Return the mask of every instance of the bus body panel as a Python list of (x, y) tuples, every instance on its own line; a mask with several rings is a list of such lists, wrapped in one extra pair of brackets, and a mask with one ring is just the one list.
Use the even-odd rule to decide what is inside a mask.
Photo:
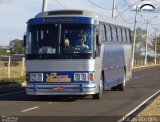
[(26, 71), (29, 72), (37, 72), (41, 71), (39, 72), (48, 71), (95, 71), (95, 60), (93, 59), (52, 59), (48, 60), (27, 60), (26, 63), (26, 67), (27, 67)]
[(104, 89), (106, 90), (114, 86), (118, 86), (117, 85), (122, 83), (124, 70), (125, 63), (124, 58), (124, 52), (123, 45), (119, 43), (120, 44), (105, 43), (104, 46), (103, 56), (103, 60), (102, 65), (104, 73)]
[(131, 55), (132, 49), (131, 51), (132, 47), (130, 44), (125, 44), (123, 45), (125, 58), (125, 62), (126, 76), (126, 81), (130, 80), (132, 76), (131, 67)]
[(26, 61), (27, 73), (30, 77), (31, 74), (43, 74), (43, 81), (39, 82), (35, 82), (33, 81), (31, 82), (31, 78), (29, 78), (29, 80), (30, 82), (28, 82), (26, 90), (28, 95), (83, 95), (94, 94), (98, 92), (96, 79), (98, 78), (96, 76), (94, 81), (74, 81), (74, 74), (77, 73), (85, 73), (89, 74), (87, 76), (91, 73), (95, 74), (95, 66), (97, 65), (95, 62), (95, 60), (89, 60), (85, 59), (83, 60), (73, 59), (71, 60), (32, 60)]

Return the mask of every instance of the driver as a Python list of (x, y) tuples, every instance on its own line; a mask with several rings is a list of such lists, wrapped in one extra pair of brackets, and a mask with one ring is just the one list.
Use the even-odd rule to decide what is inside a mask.
[(89, 47), (85, 44), (85, 40), (86, 39), (82, 38), (80, 40), (80, 47), (84, 48), (85, 49), (89, 49)]

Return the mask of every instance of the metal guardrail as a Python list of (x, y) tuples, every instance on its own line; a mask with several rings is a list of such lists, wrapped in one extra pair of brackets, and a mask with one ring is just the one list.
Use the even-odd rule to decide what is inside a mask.
[[(17, 59), (19, 60), (14, 61), (16, 60), (11, 60), (14, 58), (12, 57), (0, 57), (0, 79), (5, 78), (16, 78), (22, 76), (26, 75), (25, 74), (25, 68), (26, 70), (25, 63), (25, 58), (23, 57)], [(159, 65), (160, 65), (160, 59), (158, 59), (157, 62), (157, 64), (155, 65), (154, 62), (148, 62), (148, 63), (146, 66), (144, 62), (145, 61), (135, 60), (134, 67), (133, 66), (132, 70), (137, 69), (141, 69), (149, 67), (151, 67)], [(18, 64), (16, 66), (12, 66), (16, 63)], [(2, 59), (4, 60), (1, 60)]]
[(25, 59), (23, 56), (20, 61), (18, 60), (14, 61), (16, 60), (12, 60), (12, 57), (5, 57), (5, 60), (0, 60), (0, 79), (7, 78), (16, 78), (22, 76), (26, 75), (25, 74)]
[(157, 59), (157, 60), (156, 64), (155, 64), (154, 60), (153, 62), (148, 62), (147, 65), (145, 65), (145, 62), (140, 60), (135, 60), (134, 63), (134, 67), (139, 67), (144, 66), (151, 65), (157, 65), (160, 64), (160, 59)]

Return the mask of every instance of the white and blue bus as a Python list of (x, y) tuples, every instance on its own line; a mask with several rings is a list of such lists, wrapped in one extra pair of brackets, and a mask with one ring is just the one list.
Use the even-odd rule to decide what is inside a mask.
[(40, 13), (34, 18), (30, 19), (27, 23), (28, 24), (24, 42), (26, 59), (26, 78), (27, 82), (26, 93), (29, 95), (47, 96), (50, 95), (67, 95), (71, 96), (78, 95), (91, 95), (95, 99), (101, 99), (103, 90), (124, 90), (126, 82), (131, 78), (131, 41), (130, 30), (127, 25), (120, 21), (117, 21), (113, 19), (97, 13), (89, 11), (79, 10), (57, 10), (55, 11), (49, 11)]

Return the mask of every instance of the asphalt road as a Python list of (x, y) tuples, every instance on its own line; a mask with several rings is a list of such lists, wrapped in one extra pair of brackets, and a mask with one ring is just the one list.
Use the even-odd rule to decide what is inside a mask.
[[(0, 116), (20, 116), (18, 122), (22, 120), (28, 122), (33, 120), (38, 122), (51, 121), (60, 122), (62, 121), (67, 122), (67, 121), (72, 122), (76, 121), (79, 122), (86, 121), (99, 122), (104, 121), (102, 122), (111, 121), (118, 121), (120, 118), (128, 113), (149, 97), (155, 93), (160, 89), (160, 66), (148, 69), (139, 70), (133, 73), (133, 78), (127, 82), (127, 86), (125, 91), (104, 91), (102, 100), (93, 100), (92, 97), (76, 98), (75, 99), (71, 98), (56, 98), (50, 97), (46, 99), (39, 99), (38, 97), (28, 96), (25, 95), (25, 91), (20, 92), (6, 95), (0, 95)], [(25, 116), (31, 116), (29, 117), (23, 117)]]

